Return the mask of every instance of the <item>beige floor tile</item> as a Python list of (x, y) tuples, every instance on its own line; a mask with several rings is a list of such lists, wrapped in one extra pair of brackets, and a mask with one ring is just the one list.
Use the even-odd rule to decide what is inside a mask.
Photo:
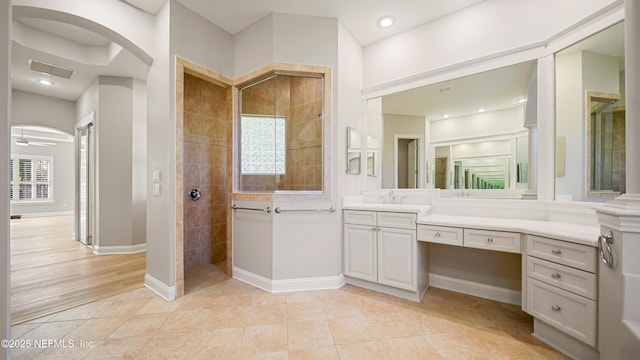
[(159, 331), (163, 333), (182, 332), (196, 332), (206, 329), (213, 314), (213, 310), (200, 310), (196, 311), (182, 311), (173, 313)]
[(378, 340), (378, 337), (374, 329), (369, 324), (364, 316), (345, 318), (333, 319), (329, 319), (328, 321), (334, 340), (335, 344), (343, 344), (373, 341)]
[(349, 300), (339, 301), (341, 300), (324, 300), (322, 304), (327, 319), (332, 319), (350, 317), (358, 317), (363, 315), (358, 306), (353, 302)]
[(287, 317), (286, 304), (271, 304), (267, 305), (255, 305), (251, 307), (247, 321), (248, 326), (266, 325), (275, 324), (286, 323)]
[(296, 349), (294, 350), (290, 349), (288, 353), (288, 359), (291, 360), (340, 360), (337, 350), (336, 346), (325, 346), (325, 347), (306, 349)]
[(51, 321), (61, 321), (72, 320), (89, 319), (95, 317), (99, 314), (102, 308), (108, 302), (98, 302), (96, 303), (91, 303), (73, 308), (59, 313), (52, 318)]
[(61, 339), (68, 334), (82, 325), (87, 320), (73, 320), (69, 321), (55, 321), (41, 324), (32, 330), (19, 337), (19, 339), (24, 340), (53, 340)]
[(211, 359), (213, 354), (234, 354), (240, 347), (244, 331), (243, 328), (231, 328), (227, 329), (208, 330), (192, 335), (195, 339), (195, 341), (188, 354), (188, 359)]
[(172, 315), (163, 313), (159, 314), (148, 314), (136, 315), (132, 317), (109, 336), (110, 339), (144, 336), (153, 336), (162, 328)]
[(436, 351), (446, 359), (475, 360), (496, 360), (488, 354), (482, 351), (474, 340), (465, 336), (465, 333), (456, 333), (447, 333), (430, 335), (426, 336), (427, 340)]
[(217, 309), (225, 307), (251, 306), (253, 305), (253, 296), (249, 295), (233, 294), (229, 295), (229, 294), (222, 293), (221, 296), (216, 298), (215, 301), (214, 308)]
[(374, 330), (380, 340), (405, 337), (416, 336), (421, 335), (420, 328), (405, 320), (401, 313), (386, 313), (386, 314), (366, 316), (366, 319)]
[(214, 308), (217, 299), (221, 295), (190, 295), (183, 298), (181, 305), (178, 307), (177, 311), (185, 311), (206, 310)]
[(300, 302), (288, 303), (286, 306), (287, 318), (289, 322), (301, 321), (310, 320), (322, 320), (326, 319), (325, 313), (322, 304), (316, 301), (314, 302)]
[(420, 330), (421, 335), (427, 335), (443, 333), (459, 332), (469, 329), (467, 325), (460, 324), (452, 320), (434, 313), (410, 311), (403, 314), (405, 320), (410, 324)]
[(40, 353), (35, 359), (58, 360), (67, 360), (84, 359), (93, 349), (96, 345), (96, 343), (88, 343), (82, 346), (77, 344), (73, 348), (55, 347), (49, 348)]
[(259, 352), (272, 352), (287, 351), (287, 328), (286, 324), (280, 324), (278, 325), (269, 325), (246, 327), (244, 333), (242, 341), (242, 347), (254, 349)]
[(107, 302), (101, 303), (100, 305), (96, 305), (99, 309), (98, 313), (94, 317), (102, 317), (125, 316), (133, 316), (152, 299), (146, 298), (135, 298), (133, 299), (113, 299)]
[(130, 337), (124, 338), (108, 339), (96, 345), (96, 347), (84, 358), (88, 360), (115, 359), (134, 359), (144, 347), (151, 338), (147, 336), (141, 337)]
[(423, 336), (417, 336), (415, 337), (400, 338), (385, 340), (381, 341), (383, 345), (392, 359), (397, 360), (440, 360), (444, 359), (429, 343)]
[(311, 320), (305, 321), (293, 322), (288, 324), (288, 350), (311, 348), (317, 348), (332, 345), (334, 345), (332, 334), (327, 321), (325, 320)]
[(64, 338), (69, 339), (76, 341), (93, 341), (93, 342), (106, 339), (125, 323), (130, 318), (126, 317), (107, 317), (105, 318), (89, 319), (80, 326), (66, 336)]
[(24, 324), (15, 325), (11, 327), (11, 334), (12, 338), (16, 339), (27, 333), (31, 331), (40, 325), (40, 323), (22, 323)]
[(337, 349), (341, 360), (359, 360), (363, 359), (372, 360), (378, 360), (391, 359), (391, 358), (381, 343), (376, 341), (377, 342), (368, 342), (348, 344), (341, 345), (337, 345)]
[(398, 311), (397, 307), (386, 302), (381, 301), (373, 298), (362, 297), (356, 300), (356, 304), (359, 308), (362, 313), (366, 316), (373, 315), (377, 315), (396, 312)]
[(227, 307), (215, 309), (212, 311), (212, 315), (207, 322), (206, 327), (207, 329), (228, 328), (243, 328), (247, 325), (247, 321), (251, 307), (247, 306), (242, 307)]
[(167, 301), (159, 297), (156, 297), (143, 306), (137, 313), (138, 314), (166, 313), (175, 312), (182, 303), (185, 297), (176, 299), (172, 301)]
[(319, 301), (319, 299), (315, 291), (303, 291), (301, 292), (295, 292), (287, 293), (286, 296), (286, 302), (289, 304), (294, 303), (315, 302)]
[(189, 352), (196, 340), (191, 333), (176, 333), (174, 334), (165, 334), (157, 335), (150, 339), (145, 346), (136, 356), (136, 358), (141, 360), (146, 359), (152, 360), (163, 359), (186, 359)]
[(253, 295), (252, 299), (253, 299), (252, 305), (263, 305), (284, 304), (287, 302), (287, 294), (272, 294), (265, 292), (259, 294)]
[(154, 291), (152, 291), (145, 287), (141, 287), (141, 288), (121, 294), (121, 295), (114, 296), (114, 298), (123, 299), (152, 299), (158, 296), (152, 292)]

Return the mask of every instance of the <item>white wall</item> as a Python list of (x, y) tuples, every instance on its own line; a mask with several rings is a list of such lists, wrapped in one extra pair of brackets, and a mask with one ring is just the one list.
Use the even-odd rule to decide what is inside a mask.
[[(12, 12), (11, 0), (0, 3), (0, 120), (0, 145), (0, 193), (0, 219), (0, 255), (1, 259), (0, 264), (0, 299), (0, 339), (11, 339), (10, 316), (10, 241), (9, 220), (10, 216), (9, 205), (9, 172), (8, 174), (10, 151), (11, 95), (11, 27)], [(0, 347), (0, 358), (9, 358), (11, 352), (5, 347)]]
[(47, 127), (60, 130), (70, 134), (74, 134), (75, 130), (74, 126), (76, 118), (75, 103), (70, 101), (37, 94), (13, 89), (12, 92), (12, 123), (14, 126), (19, 125), (35, 125)]
[(366, 189), (378, 189), (382, 188), (381, 159), (382, 151), (382, 144), (384, 136), (383, 129), (382, 98), (378, 98), (371, 99), (366, 102), (367, 109), (366, 114), (366, 122), (364, 126), (364, 133), (377, 139), (378, 143), (377, 157), (375, 161), (377, 167), (376, 176), (368, 176)]
[(233, 61), (234, 67), (233, 78), (241, 76), (261, 67), (269, 64), (273, 62), (274, 55), (273, 40), (274, 33), (273, 26), (273, 14), (269, 14), (233, 36)]
[(512, 133), (525, 130), (523, 127), (523, 110), (521, 105), (510, 109), (473, 114), (466, 116), (431, 122), (431, 128), (430, 139), (431, 143), (436, 142), (466, 140), (464, 139), (476, 140), (488, 136), (492, 136)]
[[(53, 203), (48, 202), (44, 203), (35, 202), (29, 203), (20, 203), (16, 202), (11, 205), (11, 214), (16, 215), (29, 215), (33, 216), (48, 215), (56, 215), (56, 213), (63, 215), (70, 215), (74, 209), (75, 195), (74, 144), (67, 142), (57, 142), (56, 146), (41, 147), (39, 146), (17, 146), (14, 141), (11, 141), (11, 150), (12, 156), (24, 155), (41, 156), (49, 156), (53, 158), (53, 181), (52, 185), (53, 193)], [(49, 143), (54, 141), (45, 140)]]
[(590, 16), (608, 5), (615, 4), (616, 0), (523, 0), (517, 1), (487, 0), (470, 7), (452, 16), (448, 16), (367, 46), (364, 50), (364, 88), (387, 83), (473, 60), (481, 59), (486, 56), (507, 52), (543, 41), (547, 41), (571, 25)]

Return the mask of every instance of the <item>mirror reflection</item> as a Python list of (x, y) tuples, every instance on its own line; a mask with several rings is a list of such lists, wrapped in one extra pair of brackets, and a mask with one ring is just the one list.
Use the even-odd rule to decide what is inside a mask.
[(557, 53), (555, 61), (556, 65), (556, 200), (593, 201), (607, 201), (625, 192), (625, 121), (624, 26), (621, 22)]
[(380, 138), (380, 188), (402, 188), (477, 189), (505, 190), (504, 197), (517, 197), (527, 189), (528, 169), (528, 157), (530, 145), (528, 127), (537, 123), (536, 60), (388, 95), (368, 101), (367, 135)]
[(361, 145), (361, 136), (360, 132), (351, 127), (347, 127), (347, 132), (346, 136), (347, 142), (347, 165), (346, 174), (360, 174), (362, 146)]

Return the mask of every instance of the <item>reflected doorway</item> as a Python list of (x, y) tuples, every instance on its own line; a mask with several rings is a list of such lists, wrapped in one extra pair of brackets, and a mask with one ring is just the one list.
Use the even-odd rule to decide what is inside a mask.
[(78, 167), (76, 172), (77, 178), (77, 196), (76, 227), (77, 240), (88, 246), (93, 247), (93, 237), (91, 229), (91, 223), (93, 219), (92, 213), (93, 203), (92, 198), (93, 188), (92, 184), (93, 180), (93, 176), (91, 176), (92, 162), (92, 152), (91, 148), (92, 142), (92, 130), (93, 124), (90, 123), (84, 127), (77, 129), (77, 161)]
[(418, 188), (419, 166), (418, 160), (419, 158), (419, 138), (398, 138), (396, 144), (396, 188)]

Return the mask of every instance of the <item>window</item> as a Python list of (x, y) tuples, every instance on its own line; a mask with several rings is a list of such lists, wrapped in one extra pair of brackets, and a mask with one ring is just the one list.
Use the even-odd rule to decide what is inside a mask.
[(271, 174), (285, 174), (285, 117), (250, 115), (242, 115), (240, 128), (241, 138), (241, 174), (246, 175)]
[(15, 155), (10, 161), (10, 199), (15, 202), (24, 201), (49, 201), (53, 200), (52, 192), (53, 174), (53, 158), (47, 157), (39, 157), (19, 155)]

